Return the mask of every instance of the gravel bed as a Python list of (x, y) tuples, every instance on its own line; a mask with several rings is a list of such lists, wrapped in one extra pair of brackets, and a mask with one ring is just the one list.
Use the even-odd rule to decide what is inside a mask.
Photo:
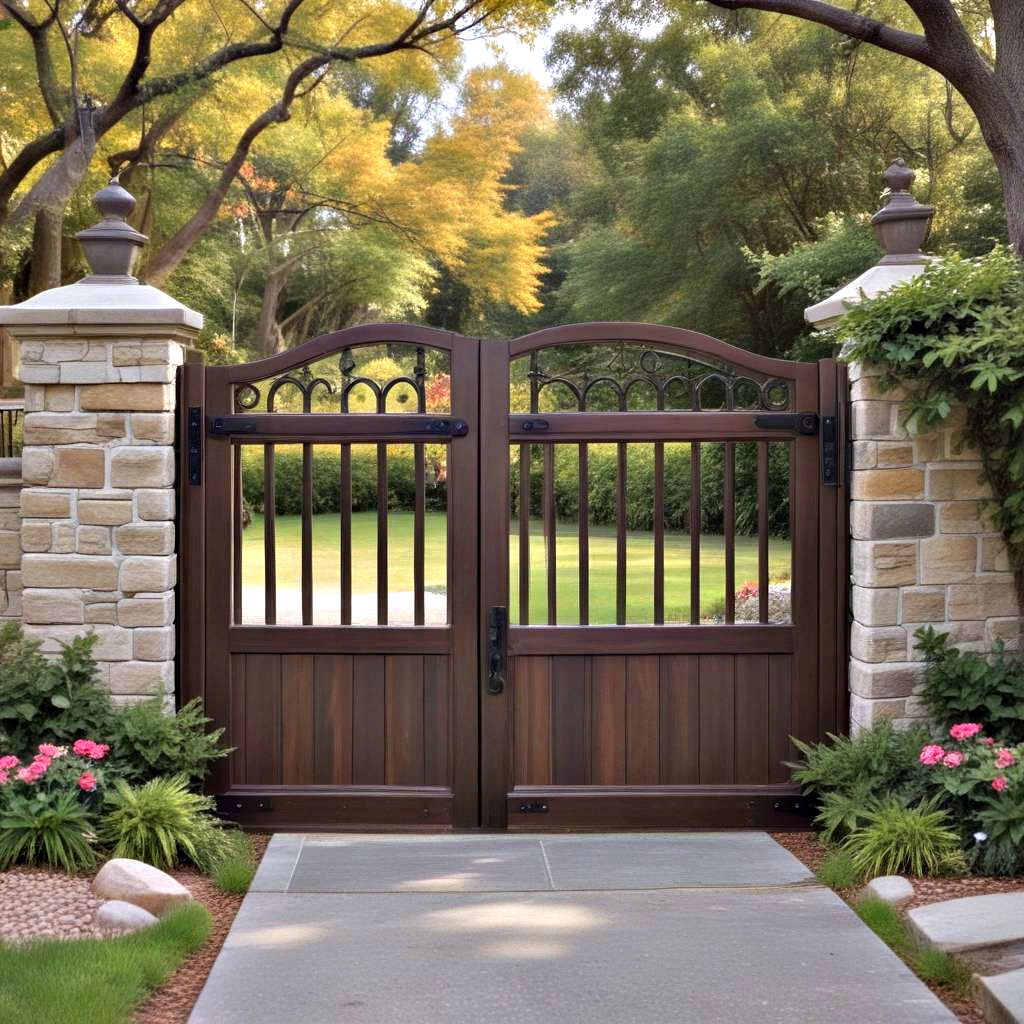
[(91, 892), (91, 876), (74, 876), (57, 872), (14, 870), (0, 873), (0, 943), (18, 944), (37, 939), (76, 939), (103, 936), (94, 922), (95, 913), (101, 902)]

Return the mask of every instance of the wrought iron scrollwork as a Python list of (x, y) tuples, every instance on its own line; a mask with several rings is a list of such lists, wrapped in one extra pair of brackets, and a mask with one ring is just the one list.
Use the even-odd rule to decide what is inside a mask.
[(721, 400), (709, 408), (727, 411), (777, 411), (789, 409), (791, 398), (789, 382), (780, 378), (758, 379), (723, 366), (715, 367), (685, 354), (623, 344), (616, 345), (605, 361), (549, 373), (541, 364), (541, 352), (531, 352), (527, 376), (530, 384), (530, 413), (539, 412), (540, 393), (548, 388), (564, 388), (572, 396), (578, 411), (588, 411), (597, 390), (609, 391), (618, 410), (627, 411), (632, 393), (646, 389), (652, 392), (656, 409), (706, 411), (716, 392)]
[(367, 387), (375, 397), (376, 412), (382, 413), (386, 412), (388, 397), (395, 388), (404, 385), (412, 388), (416, 396), (417, 413), (426, 413), (426, 372), (425, 351), (424, 347), (416, 347), (416, 359), (413, 375), (401, 375), (384, 382), (379, 382), (367, 376), (355, 375), (356, 364), (349, 349), (342, 351), (339, 364), (343, 382), (340, 392), (341, 412), (349, 412), (349, 396), (355, 388), (362, 386)]

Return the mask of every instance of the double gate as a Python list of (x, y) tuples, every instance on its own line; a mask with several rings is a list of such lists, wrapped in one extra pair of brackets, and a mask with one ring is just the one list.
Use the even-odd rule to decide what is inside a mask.
[(324, 336), (277, 356), (241, 366), (185, 365), (181, 380), (180, 699), (200, 696), (233, 750), (210, 781), (222, 811), (248, 826), (273, 828), (579, 828), (784, 827), (801, 823), (801, 802), (787, 775), (791, 735), (812, 741), (844, 726), (845, 506), (842, 369), (833, 360), (799, 364), (758, 356), (694, 332), (655, 325), (600, 323), (550, 329), (512, 341), (482, 341), (414, 325), (363, 325)]

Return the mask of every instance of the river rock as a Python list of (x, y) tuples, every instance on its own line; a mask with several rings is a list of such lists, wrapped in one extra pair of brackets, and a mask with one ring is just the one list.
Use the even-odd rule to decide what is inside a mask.
[(122, 900), (109, 900), (100, 905), (95, 914), (95, 923), (106, 932), (117, 933), (128, 933), (137, 931), (157, 923), (159, 919), (153, 914), (139, 906)]
[(123, 901), (144, 909), (158, 917), (171, 908), (192, 900), (190, 892), (170, 875), (156, 868), (139, 861), (125, 858), (115, 858), (104, 864), (93, 881), (93, 890), (96, 895), (106, 900)]
[(906, 878), (896, 875), (874, 877), (867, 885), (865, 889), (865, 895), (873, 896), (893, 906), (900, 906), (912, 899), (914, 895), (913, 885)]

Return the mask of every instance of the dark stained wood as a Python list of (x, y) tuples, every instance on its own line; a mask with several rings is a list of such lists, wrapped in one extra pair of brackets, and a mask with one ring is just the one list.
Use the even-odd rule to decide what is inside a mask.
[(740, 655), (735, 658), (735, 783), (763, 783), (771, 778), (769, 763), (769, 655)]
[[(644, 442), (689, 440), (710, 441), (729, 441), (758, 440), (767, 434), (753, 423), (757, 412), (682, 412), (674, 410), (668, 413), (620, 411), (543, 413), (538, 415), (516, 414), (509, 416), (509, 438), (511, 442), (577, 443), (585, 442)], [(795, 429), (771, 430), (771, 438), (781, 440), (795, 436)], [(528, 422), (535, 423), (539, 419), (548, 425), (543, 431), (523, 427)], [(370, 419), (368, 415), (357, 419)]]
[(377, 619), (379, 625), (388, 625), (388, 486), (387, 444), (377, 444), (377, 451), (377, 594)]
[(445, 656), (430, 655), (423, 658), (423, 670), (424, 708), (423, 712), (424, 760), (424, 784), (430, 786), (449, 786), (451, 773), (450, 768), (449, 734), (450, 710), (449, 659)]
[(716, 625), (694, 626), (632, 626), (624, 627), (602, 626), (576, 627), (510, 627), (508, 637), (509, 656), (553, 654), (585, 654), (599, 652), (645, 654), (670, 654), (711, 653), (725, 649), (733, 653), (784, 653), (793, 651), (793, 629), (786, 625), (743, 624), (732, 626)]
[(699, 662), (700, 752), (700, 783), (714, 785), (734, 783), (735, 714), (734, 678), (735, 660), (730, 654), (701, 655)]
[(697, 624), (700, 620), (701, 587), (700, 582), (700, 543), (702, 504), (701, 469), (701, 450), (699, 442), (692, 442), (690, 452), (691, 483), (689, 515), (690, 547), (690, 624)]
[(556, 518), (554, 484), (554, 445), (543, 445), (543, 513), (547, 594), (547, 625), (557, 625), (557, 555)]
[(769, 616), (769, 549), (768, 520), (769, 508), (768, 485), (768, 441), (759, 441), (757, 448), (757, 490), (758, 512), (758, 563), (759, 567), (758, 582), (759, 621), (767, 624)]
[[(818, 530), (819, 558), (817, 577), (818, 599), (818, 733), (837, 732), (840, 720), (838, 714), (839, 696), (834, 680), (834, 662), (840, 628), (838, 590), (846, 591), (845, 578), (838, 575), (837, 528), (840, 517), (840, 487), (820, 487)], [(832, 359), (819, 360), (819, 403), (822, 414), (839, 417), (837, 362)], [(845, 535), (841, 546), (847, 547)], [(793, 477), (792, 457), (790, 471)]]
[(301, 527), (301, 588), (302, 620), (304, 625), (311, 625), (313, 621), (313, 554), (312, 531), (312, 445), (304, 443), (302, 457), (302, 504)]
[(247, 655), (245, 670), (245, 733), (243, 742), (245, 753), (245, 779), (248, 784), (280, 784), (282, 780), (281, 735), (281, 656), (276, 654), (258, 655)]
[(422, 785), (424, 781), (424, 702), (423, 659), (419, 656), (395, 655), (386, 657), (385, 671), (386, 675), (386, 767), (385, 780), (388, 785)]
[(386, 716), (385, 657), (377, 655), (358, 655), (353, 658), (353, 759), (352, 782), (357, 785), (381, 785), (385, 783), (386, 767)]
[(553, 782), (558, 785), (588, 784), (589, 780), (589, 755), (590, 727), (587, 659), (581, 656), (566, 656), (552, 659), (551, 670), (552, 705), (552, 762)]
[(425, 477), (425, 463), (424, 448), (422, 444), (415, 444), (414, 449), (414, 482), (415, 490), (413, 548), (414, 624), (423, 626), (425, 619), (425, 492), (426, 488)]
[(389, 627), (383, 632), (376, 626), (354, 626), (334, 627), (240, 626), (231, 628), (227, 638), (231, 652), (266, 652), (378, 654), (393, 653), (446, 654), (451, 648), (451, 630), (443, 626), (423, 626)]
[(241, 448), (234, 448), (232, 452), (232, 555), (231, 559), (232, 571), (232, 598), (233, 620), (236, 624), (242, 622), (243, 606), (242, 567), (243, 563), (242, 551), (243, 543), (243, 506), (242, 483)]
[(245, 724), (246, 682), (245, 673), (246, 655), (232, 655), (230, 661), (230, 718), (226, 729), (227, 741), (234, 747), (229, 755), (231, 785), (244, 783), (246, 778), (245, 754), (247, 749)]
[(351, 524), (352, 502), (351, 465), (351, 446), (343, 443), (340, 447), (340, 471), (339, 494), (340, 522), (340, 620), (342, 625), (351, 625), (352, 595), (352, 541)]
[(627, 461), (627, 446), (621, 442), (617, 447), (616, 492), (616, 623), (623, 626), (626, 622), (627, 544)]
[(626, 781), (626, 684), (625, 657), (621, 655), (598, 655), (591, 658), (591, 746), (590, 781), (596, 785), (624, 785)]
[(264, 582), (265, 606), (264, 623), (271, 625), (276, 624), (276, 597), (277, 593), (276, 574), (276, 493), (275, 450), (273, 444), (264, 445)]
[(579, 444), (578, 449), (579, 484), (578, 489), (578, 555), (579, 587), (579, 623), (586, 626), (589, 622), (589, 454), (587, 444)]
[(551, 659), (546, 657), (532, 658), (517, 658), (512, 661), (514, 696), (514, 779), (516, 785), (547, 785), (552, 783), (552, 696)]
[(345, 655), (317, 655), (314, 659), (314, 740), (316, 781), (321, 784), (348, 785), (352, 783), (353, 719), (352, 680), (352, 657)]
[(735, 467), (736, 455), (734, 442), (726, 442), (724, 448), (724, 499), (723, 503), (724, 517), (725, 595), (725, 623), (733, 623), (735, 619), (735, 596), (736, 590), (735, 567)]
[[(314, 414), (276, 412), (217, 416), (215, 436), (224, 436), (241, 443), (256, 441), (262, 442), (332, 444), (346, 441), (364, 443), (371, 442), (393, 444), (423, 442), (445, 442), (451, 435), (451, 425), (464, 417), (427, 416), (411, 413), (318, 413)], [(454, 439), (457, 443), (463, 435), (460, 431)], [(444, 429), (437, 429), (438, 422), (446, 425)]]
[(769, 781), (782, 783), (789, 781), (789, 770), (783, 762), (795, 760), (796, 751), (791, 742), (790, 737), (793, 731), (791, 710), (792, 694), (792, 658), (784, 655), (770, 655), (769, 660), (768, 732), (769, 736)]
[(281, 658), (281, 713), (282, 783), (286, 785), (302, 785), (318, 782), (315, 769), (314, 714), (314, 671), (313, 656), (287, 654)]
[(626, 777), (628, 785), (657, 785), (660, 777), (660, 707), (659, 659), (655, 656), (635, 655), (626, 658)]
[(653, 521), (654, 565), (653, 584), (654, 624), (664, 623), (664, 522), (665, 518), (664, 499), (665, 484), (664, 475), (665, 471), (664, 444), (657, 441), (654, 446), (654, 498)]
[(529, 522), (530, 500), (530, 469), (531, 449), (528, 444), (519, 444), (519, 451), (518, 526), (519, 532), (518, 571), (519, 579), (519, 620), (522, 625), (528, 625), (530, 621), (530, 545)]
[(694, 655), (662, 656), (660, 664), (660, 710), (661, 714), (660, 733), (660, 782), (668, 785), (700, 783), (700, 715), (699, 692), (699, 658)]

